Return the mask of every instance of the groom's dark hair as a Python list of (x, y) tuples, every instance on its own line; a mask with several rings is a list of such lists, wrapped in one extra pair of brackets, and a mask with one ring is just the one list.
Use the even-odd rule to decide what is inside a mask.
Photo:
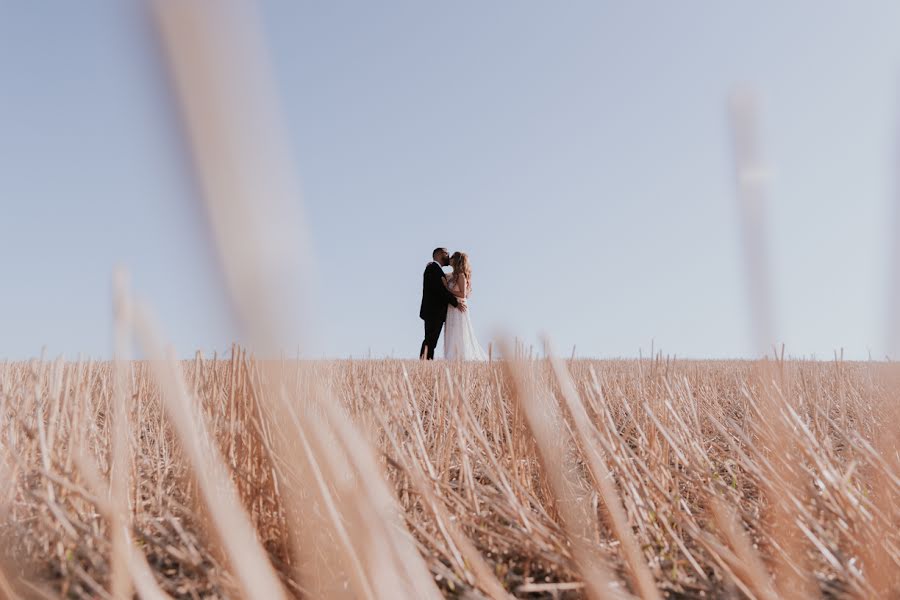
[(446, 249), (442, 247), (438, 247), (434, 249), (432, 254), (432, 258), (436, 260), (441, 253), (446, 252)]

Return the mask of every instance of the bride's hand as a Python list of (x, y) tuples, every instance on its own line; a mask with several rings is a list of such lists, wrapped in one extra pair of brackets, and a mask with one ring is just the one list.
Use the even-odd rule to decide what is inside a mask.
[(466, 299), (459, 299), (457, 308), (461, 311), (465, 312), (467, 309)]

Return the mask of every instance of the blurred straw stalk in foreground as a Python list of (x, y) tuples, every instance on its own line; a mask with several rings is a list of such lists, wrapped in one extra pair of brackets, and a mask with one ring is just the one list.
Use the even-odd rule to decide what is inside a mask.
[(283, 117), (267, 54), (259, 18), (253, 4), (230, 0), (220, 2), (156, 0), (153, 4), (161, 45), (164, 49), (183, 128), (230, 297), (241, 328), (255, 350), (276, 356), (282, 348), (295, 348), (300, 332), (298, 318), (308, 312), (311, 254), (301, 208), (299, 185), (284, 132)]

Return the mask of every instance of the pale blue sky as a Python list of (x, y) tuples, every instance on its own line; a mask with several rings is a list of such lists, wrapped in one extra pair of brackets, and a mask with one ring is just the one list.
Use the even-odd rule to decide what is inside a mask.
[[(725, 99), (736, 82), (755, 85), (763, 100), (763, 145), (773, 171), (768, 208), (777, 336), (792, 354), (828, 358), (836, 347), (857, 358), (884, 353), (900, 62), (900, 5), (895, 2), (401, 2), (263, 2), (263, 16), (318, 262), (318, 337), (307, 346), (309, 354), (413, 357), (423, 335), (418, 313), (422, 270), (435, 244), (469, 252), (474, 269), (473, 319), (484, 343), (500, 328), (530, 339), (547, 331), (567, 354), (576, 343), (579, 356), (634, 356), (652, 342), (665, 352), (694, 357), (747, 356), (751, 346)], [(199, 201), (193, 187), (157, 45), (141, 2), (117, 0), (66, 2), (0, 2), (0, 258), (0, 357), (36, 356), (45, 344), (49, 354), (107, 356), (110, 352), (110, 272), (120, 262), (130, 270), (136, 291), (149, 300), (179, 352), (224, 350), (237, 334), (229, 319)]]

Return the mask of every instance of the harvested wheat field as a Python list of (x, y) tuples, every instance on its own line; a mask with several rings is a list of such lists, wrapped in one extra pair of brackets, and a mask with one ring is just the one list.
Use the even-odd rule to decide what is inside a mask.
[(511, 360), (482, 364), (400, 361), (258, 362), (236, 348), (230, 358), (186, 361), (8, 363), (0, 367), (0, 436), (4, 460), (2, 591), (8, 597), (276, 598), (503, 598), (741, 598), (896, 597), (900, 590), (900, 484), (895, 367), (885, 363), (753, 362)]

